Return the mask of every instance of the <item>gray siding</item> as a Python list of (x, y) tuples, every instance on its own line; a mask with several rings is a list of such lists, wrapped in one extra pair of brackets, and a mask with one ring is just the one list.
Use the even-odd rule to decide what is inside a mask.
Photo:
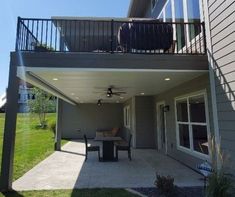
[(136, 147), (139, 148), (155, 148), (154, 131), (154, 100), (152, 96), (139, 96), (135, 97), (135, 106), (136, 112), (135, 116), (136, 126)]
[(131, 123), (130, 128), (125, 128), (124, 126), (122, 136), (127, 140), (130, 134), (132, 134), (133, 135), (132, 142), (133, 147), (138, 148), (155, 148), (154, 133), (154, 100), (152, 96), (136, 96), (126, 101), (123, 105), (123, 107), (128, 106), (130, 106), (130, 115)]
[[(235, 112), (235, 46), (235, 0), (228, 0), (224, 1), (216, 0), (209, 0), (209, 4), (208, 8), (209, 14), (212, 48), (212, 56), (214, 64), (216, 87), (217, 102), (219, 125), (219, 130), (221, 137), (221, 146), (223, 150), (228, 154), (232, 163), (229, 163), (230, 166), (235, 166)], [(234, 172), (234, 169), (231, 170)]]
[[(196, 165), (203, 161), (202, 160), (196, 157), (184, 152), (177, 150), (176, 137), (175, 111), (175, 100), (174, 102), (175, 97), (177, 97), (192, 93), (198, 91), (204, 90), (206, 89), (208, 101), (209, 115), (210, 119), (213, 116), (210, 114), (211, 110), (210, 94), (209, 81), (209, 77), (207, 74), (192, 80), (175, 88), (170, 90), (155, 97), (155, 103), (158, 102), (165, 101), (165, 104), (170, 106), (170, 108), (169, 112), (166, 112), (166, 120), (167, 140), (168, 144), (167, 142), (168, 155), (184, 163), (192, 168), (196, 168)], [(212, 120), (211, 119), (209, 120), (210, 124), (210, 131), (213, 132)], [(157, 124), (156, 122), (157, 118), (156, 117), (154, 118), (155, 122), (155, 129), (157, 128)]]
[[(63, 101), (61, 105), (61, 116), (62, 124), (61, 122), (62, 132), (62, 138), (67, 138), (71, 139), (78, 138), (82, 138), (85, 133), (88, 138), (95, 138), (95, 133), (97, 129), (111, 129), (114, 127), (118, 127), (122, 129), (123, 121), (123, 109), (121, 104), (104, 104), (100, 107), (95, 104), (80, 104), (76, 106), (67, 103)], [(79, 128), (80, 132), (78, 130)]]

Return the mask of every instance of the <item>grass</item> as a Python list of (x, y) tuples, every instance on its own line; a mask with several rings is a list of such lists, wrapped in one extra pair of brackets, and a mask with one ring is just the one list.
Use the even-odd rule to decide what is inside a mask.
[[(11, 197), (18, 197), (22, 196), (27, 197), (42, 197), (40, 196), (47, 197), (54, 197), (52, 196), (61, 197), (78, 197), (76, 196), (83, 197), (137, 197), (137, 195), (135, 195), (123, 189), (80, 189), (78, 190), (56, 190), (50, 191), (52, 190), (46, 191), (37, 191), (17, 192), (10, 192), (2, 194), (2, 196)], [(1, 192), (0, 195), (1, 197)]]
[[(24, 114), (18, 114), (17, 119), (16, 140), (15, 147), (14, 164), (14, 168), (13, 179), (16, 180), (33, 167), (48, 156), (54, 151), (54, 134), (48, 129), (35, 129), (38, 124), (38, 118), (36, 114), (30, 114), (26, 113)], [(3, 133), (5, 114), (0, 114), (0, 162), (1, 164), (2, 145), (3, 137)], [(55, 121), (56, 117), (56, 113), (52, 113), (47, 115), (48, 122)], [(61, 141), (63, 145), (66, 141)]]

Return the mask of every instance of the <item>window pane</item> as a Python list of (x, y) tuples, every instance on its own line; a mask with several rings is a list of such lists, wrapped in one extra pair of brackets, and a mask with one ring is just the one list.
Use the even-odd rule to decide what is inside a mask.
[[(176, 27), (177, 42), (178, 50), (182, 49), (185, 45), (185, 29), (183, 24), (177, 24)], [(175, 21), (178, 22), (183, 23), (184, 21), (183, 3), (183, 0), (176, 0), (175, 3)]]
[(188, 113), (187, 104), (187, 100), (185, 99), (186, 100), (181, 100), (176, 102), (177, 112), (177, 121), (186, 122), (188, 122)]
[(165, 9), (165, 16), (166, 20), (164, 21), (168, 22), (172, 22), (172, 14), (171, 1), (168, 1), (168, 2)]
[[(187, 5), (188, 17), (188, 21), (193, 23), (197, 22), (198, 24), (200, 21), (200, 9), (199, 0), (187, 0)], [(190, 25), (189, 28), (189, 35), (191, 40), (197, 36), (201, 31), (200, 27), (195, 25)]]
[(189, 98), (190, 112), (190, 118), (191, 122), (195, 122), (206, 123), (206, 122), (205, 105), (204, 96), (201, 95), (199, 96)]
[(157, 0), (153, 0), (151, 1), (152, 7), (152, 9), (155, 7), (156, 1)]
[(193, 146), (195, 151), (200, 152), (206, 154), (208, 154), (208, 143), (207, 134), (207, 130), (206, 126), (194, 125), (192, 126), (193, 138)]
[(180, 124), (179, 125), (179, 134), (180, 146), (187, 147), (185, 148), (190, 148), (189, 133), (189, 127), (188, 125)]

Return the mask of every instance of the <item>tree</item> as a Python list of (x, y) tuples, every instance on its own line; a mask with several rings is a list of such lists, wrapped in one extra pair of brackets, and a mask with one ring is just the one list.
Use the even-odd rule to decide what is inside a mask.
[(46, 114), (49, 112), (55, 112), (55, 97), (54, 97), (51, 95), (38, 88), (33, 88), (32, 91), (33, 96), (34, 94), (34, 99), (29, 100), (28, 105), (29, 103), (29, 110), (31, 113), (35, 113), (38, 114), (40, 126), (41, 128), (45, 128), (47, 125), (46, 118)]

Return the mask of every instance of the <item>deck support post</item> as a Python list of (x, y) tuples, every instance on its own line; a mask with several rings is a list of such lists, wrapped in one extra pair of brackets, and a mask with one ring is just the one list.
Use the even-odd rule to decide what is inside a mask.
[(13, 62), (11, 58), (9, 73), (9, 78), (7, 92), (7, 98), (6, 109), (5, 118), (4, 135), (3, 139), (2, 160), (1, 168), (0, 185), (0, 191), (8, 191), (12, 189), (13, 171), (14, 152), (15, 144), (16, 128), (16, 124), (18, 108), (18, 97), (19, 83), (19, 79), (17, 76), (17, 67)]
[(55, 151), (60, 151), (61, 149), (61, 139), (62, 129), (61, 131), (62, 121), (61, 117), (62, 111), (62, 100), (59, 98), (57, 98), (57, 117), (56, 126), (55, 141)]

